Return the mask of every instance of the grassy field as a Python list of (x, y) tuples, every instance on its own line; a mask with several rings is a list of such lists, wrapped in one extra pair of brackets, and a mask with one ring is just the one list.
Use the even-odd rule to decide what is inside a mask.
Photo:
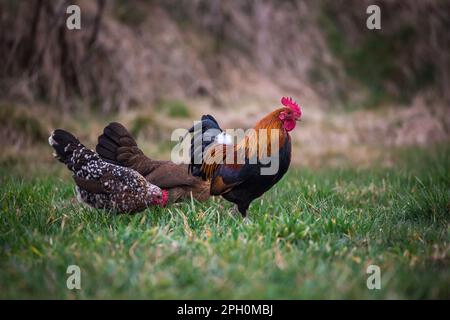
[[(74, 201), (73, 184), (66, 175), (40, 173), (29, 175), (4, 165), (1, 169), (0, 200), (0, 298), (207, 298), (450, 298), (450, 148), (442, 146), (425, 150), (413, 149), (400, 151), (393, 168), (345, 169), (323, 169), (312, 171), (305, 168), (292, 169), (281, 182), (250, 207), (248, 224), (230, 215), (231, 205), (218, 197), (203, 204), (193, 202), (162, 209), (152, 209), (133, 216), (115, 215), (83, 207)], [(70, 291), (66, 287), (66, 268), (74, 263), (81, 268), (81, 290)], [(371, 263), (381, 267), (382, 290), (368, 290), (366, 269)]]

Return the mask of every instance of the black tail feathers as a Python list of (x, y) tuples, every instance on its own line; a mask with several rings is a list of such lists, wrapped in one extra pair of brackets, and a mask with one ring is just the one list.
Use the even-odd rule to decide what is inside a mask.
[[(209, 115), (203, 115), (201, 118), (202, 128), (204, 129), (203, 132), (204, 132), (209, 129), (219, 129), (221, 132), (222, 130), (214, 117), (208, 114)], [(189, 132), (194, 132), (195, 126), (193, 126), (190, 130), (189, 128)]]
[(48, 140), (51, 147), (52, 146), (55, 152), (54, 154), (55, 158), (64, 163), (65, 163), (69, 160), (73, 153), (73, 151), (82, 146), (79, 140), (74, 136), (70, 133), (64, 130), (60, 129), (55, 129), (57, 130), (53, 131)]
[(214, 117), (208, 114), (202, 116), (200, 126), (198, 123), (188, 130), (192, 134), (190, 152), (191, 161), (189, 167), (189, 171), (192, 175), (197, 176), (202, 176), (201, 169), (203, 158), (203, 153), (206, 148), (215, 141), (216, 136), (222, 133), (222, 130)]

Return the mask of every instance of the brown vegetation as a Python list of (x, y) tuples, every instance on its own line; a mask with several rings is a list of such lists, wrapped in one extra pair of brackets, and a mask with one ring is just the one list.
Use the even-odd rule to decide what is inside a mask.
[(125, 110), (131, 105), (153, 102), (165, 98), (180, 98), (210, 97), (213, 104), (238, 102), (245, 96), (267, 98), (282, 92), (288, 92), (323, 105), (330, 105), (330, 101), (350, 103), (356, 100), (367, 91), (399, 98), (410, 98), (423, 89), (431, 87), (433, 91), (449, 101), (449, 93), (445, 90), (450, 74), (450, 37), (447, 31), (449, 6), (447, 2), (430, 0), (417, 2), (381, 1), (382, 15), (382, 31), (368, 31), (365, 26), (367, 1), (276, 2), (272, 1), (110, 1), (74, 1), (82, 7), (82, 30), (70, 31), (65, 26), (68, 1), (33, 0), (24, 2), (3, 1), (0, 8), (0, 27), (3, 31), (0, 40), (0, 53), (5, 62), (0, 69), (0, 89), (3, 95), (33, 101), (41, 99), (49, 100), (67, 110), (81, 104), (97, 105), (104, 111)]
[(47, 0), (19, 1), (5, 0), (0, 3), (0, 52), (1, 137), (7, 142), (2, 149), (19, 150), (23, 145), (40, 144), (51, 128), (65, 126), (92, 142), (108, 120), (119, 120), (144, 142), (144, 149), (167, 156), (169, 151), (169, 133), (175, 127), (190, 127), (191, 121), (207, 111), (222, 119), (222, 127), (248, 127), (279, 102), (281, 95), (292, 95), (298, 99), (304, 110), (304, 122), (295, 133), (299, 151), (297, 163), (317, 164), (316, 158), (328, 163), (338, 163), (349, 158), (361, 164), (377, 158), (386, 146), (415, 145), (448, 140), (450, 135), (449, 102), (450, 53), (449, 16), (450, 9), (448, 1), (430, 0), (417, 2), (393, 1), (378, 1), (382, 11), (382, 30), (370, 31), (365, 27), (366, 7), (372, 1), (223, 1), (213, 0), (93, 1), (81, 0), (69, 2), (80, 5), (82, 14), (82, 29), (70, 31), (65, 27), (67, 0)]

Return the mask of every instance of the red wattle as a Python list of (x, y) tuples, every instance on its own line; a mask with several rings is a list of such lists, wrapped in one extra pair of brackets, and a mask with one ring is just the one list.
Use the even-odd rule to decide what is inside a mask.
[(284, 120), (283, 125), (286, 131), (291, 131), (295, 128), (296, 124), (297, 123), (293, 120), (289, 119), (290, 120)]
[(162, 190), (162, 195), (161, 206), (165, 207), (167, 203), (169, 198), (169, 194), (168, 190)]

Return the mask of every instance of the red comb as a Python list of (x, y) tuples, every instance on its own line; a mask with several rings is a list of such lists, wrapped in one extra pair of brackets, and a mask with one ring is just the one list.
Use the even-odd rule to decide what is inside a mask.
[(282, 105), (283, 105), (289, 108), (293, 111), (300, 114), (298, 115), (301, 115), (302, 114), (301, 110), (298, 104), (290, 97), (283, 97), (281, 100)]

